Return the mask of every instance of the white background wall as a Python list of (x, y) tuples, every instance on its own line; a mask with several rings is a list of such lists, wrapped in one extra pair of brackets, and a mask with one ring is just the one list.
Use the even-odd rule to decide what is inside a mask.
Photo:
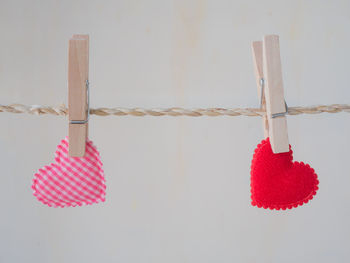
[[(350, 114), (288, 116), (289, 135), (295, 159), (310, 163), (317, 171), (320, 181), (320, 190), (311, 203), (289, 211), (273, 211), (250, 206), (250, 164), (254, 148), (262, 138), (261, 119), (256, 117), (177, 118), (169, 117), (91, 117), (89, 134), (101, 152), (107, 181), (107, 201), (102, 204), (78, 208), (56, 209), (46, 207), (34, 198), (30, 187), (33, 174), (41, 167), (52, 162), (56, 145), (67, 133), (67, 119), (63, 117), (0, 113), (1, 214), (0, 219), (0, 262), (129, 262), (134, 263), (159, 262), (223, 262), (350, 262), (350, 198), (349, 183)], [(113, 1), (24, 1), (0, 0), (0, 104), (13, 103), (55, 105), (67, 102), (67, 40), (75, 33), (90, 33), (90, 74), (92, 107), (257, 107), (258, 103), (250, 47), (252, 41), (261, 39), (264, 34), (280, 34), (280, 40), (286, 99), (290, 106), (341, 103), (350, 103), (349, 70), (350, 52), (350, 1), (245, 1), (241, 0)]]

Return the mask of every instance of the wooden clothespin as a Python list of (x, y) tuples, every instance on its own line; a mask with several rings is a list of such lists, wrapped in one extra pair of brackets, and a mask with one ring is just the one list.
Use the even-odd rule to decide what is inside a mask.
[(69, 41), (68, 70), (68, 100), (69, 122), (69, 155), (72, 157), (83, 157), (85, 154), (85, 147), (88, 134), (89, 101), (89, 84), (88, 80), (89, 70), (89, 35), (74, 35)]
[(254, 62), (256, 79), (258, 88), (258, 95), (261, 101), (261, 106), (263, 110), (266, 110), (266, 114), (263, 117), (264, 137), (269, 137), (272, 149), (274, 153), (281, 153), (289, 151), (289, 146), (287, 125), (286, 116), (288, 109), (284, 97), (280, 54), (279, 41), (279, 37), (276, 35), (268, 35), (264, 37), (263, 41), (257, 41), (252, 43), (253, 58)]

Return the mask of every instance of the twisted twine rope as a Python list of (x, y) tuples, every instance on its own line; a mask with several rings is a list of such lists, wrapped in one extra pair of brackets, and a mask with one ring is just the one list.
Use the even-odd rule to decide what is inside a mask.
[[(192, 117), (207, 116), (215, 117), (216, 116), (263, 116), (265, 113), (261, 108), (234, 108), (230, 109), (218, 108), (210, 108), (186, 109), (177, 107), (162, 109), (152, 108), (154, 109), (134, 108), (116, 108), (102, 108), (90, 109), (90, 114), (94, 115), (103, 116), (115, 115), (116, 116), (127, 116), (127, 115), (140, 117), (149, 115), (150, 116), (188, 116)], [(25, 113), (37, 115), (49, 114), (54, 115), (59, 115), (63, 116), (68, 115), (68, 110), (66, 106), (62, 105), (57, 107), (34, 105), (10, 104), (12, 105), (0, 105), (0, 112), (19, 113)], [(312, 114), (329, 113), (350, 112), (350, 105), (346, 104), (334, 104), (330, 105), (324, 105), (301, 107), (288, 107), (288, 115)]]

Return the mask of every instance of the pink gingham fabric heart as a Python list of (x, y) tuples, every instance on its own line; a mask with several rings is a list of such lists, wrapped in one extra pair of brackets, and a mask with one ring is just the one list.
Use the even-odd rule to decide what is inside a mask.
[(96, 203), (105, 201), (105, 193), (106, 188), (104, 174), (99, 153), (96, 148), (89, 139), (86, 143), (86, 153), (84, 157), (69, 157), (68, 152), (68, 138), (64, 138), (57, 147), (55, 155), (55, 162), (40, 169), (34, 176), (32, 188), (34, 196), (43, 203), (51, 207), (61, 207), (78, 206)]

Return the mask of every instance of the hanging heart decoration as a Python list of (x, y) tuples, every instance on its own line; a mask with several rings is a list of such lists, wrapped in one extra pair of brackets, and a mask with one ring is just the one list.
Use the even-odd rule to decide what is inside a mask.
[(68, 138), (64, 138), (57, 147), (55, 155), (55, 162), (40, 169), (34, 176), (32, 187), (34, 196), (43, 203), (51, 207), (65, 207), (86, 205), (105, 201), (106, 188), (103, 168), (99, 153), (96, 148), (89, 139), (86, 143), (86, 153), (84, 157), (70, 157), (68, 153)]
[(251, 197), (253, 206), (279, 210), (290, 209), (302, 205), (312, 199), (318, 189), (319, 182), (316, 174), (313, 168), (302, 162), (293, 162), (293, 153), (290, 145), (290, 151), (285, 153), (273, 154), (269, 139), (269, 137), (260, 143), (255, 150), (251, 166)]

